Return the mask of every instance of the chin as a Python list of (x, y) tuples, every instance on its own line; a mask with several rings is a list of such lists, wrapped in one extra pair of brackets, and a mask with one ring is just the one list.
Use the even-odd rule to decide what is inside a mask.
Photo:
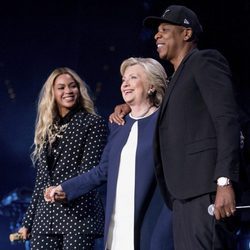
[(124, 98), (123, 98), (125, 103), (129, 104), (131, 101), (130, 99)]
[(132, 100), (128, 100), (124, 99), (124, 101), (127, 105), (131, 106), (130, 105), (132, 102)]
[(69, 107), (73, 107), (76, 106), (76, 102), (74, 101), (70, 102), (65, 103), (65, 106)]
[(167, 59), (167, 55), (163, 54), (160, 54), (159, 52), (159, 58), (162, 59)]

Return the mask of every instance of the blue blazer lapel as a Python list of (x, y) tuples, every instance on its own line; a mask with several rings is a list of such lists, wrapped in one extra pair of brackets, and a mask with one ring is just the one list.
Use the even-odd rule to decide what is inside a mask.
[[(122, 150), (127, 141), (131, 128), (134, 122), (131, 120), (127, 120), (124, 126), (125, 127), (119, 127), (118, 133), (113, 137), (115, 138), (111, 141), (112, 145), (109, 154), (109, 174), (108, 172), (109, 187), (116, 187), (120, 163), (120, 158)], [(110, 197), (112, 200), (111, 204), (112, 203), (113, 203), (115, 198), (116, 192), (116, 188), (110, 188)]]
[[(117, 131), (114, 132), (114, 137), (108, 142), (112, 145), (108, 153), (108, 177), (107, 190), (108, 188), (106, 203), (106, 208), (105, 237), (105, 241), (106, 243), (110, 222), (111, 218), (114, 206), (114, 205), (116, 194), (117, 181), (120, 163), (120, 160), (121, 152), (128, 138), (133, 121), (131, 119), (127, 120), (126, 118), (126, 124), (122, 127), (116, 127)], [(111, 131), (112, 135), (113, 131)]]

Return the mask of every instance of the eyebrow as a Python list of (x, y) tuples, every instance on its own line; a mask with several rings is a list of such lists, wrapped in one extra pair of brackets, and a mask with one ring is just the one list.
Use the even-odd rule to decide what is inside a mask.
[[(68, 83), (68, 85), (77, 84), (77, 82), (75, 81), (71, 81), (73, 82)], [(59, 83), (61, 82), (55, 84), (58, 85), (63, 85), (63, 86), (67, 84), (63, 83)]]

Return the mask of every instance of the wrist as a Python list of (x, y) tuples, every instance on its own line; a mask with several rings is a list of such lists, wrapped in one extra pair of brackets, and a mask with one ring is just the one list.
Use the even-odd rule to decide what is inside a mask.
[(225, 177), (219, 177), (217, 180), (217, 186), (222, 187), (228, 186), (231, 185), (231, 182), (229, 178)]

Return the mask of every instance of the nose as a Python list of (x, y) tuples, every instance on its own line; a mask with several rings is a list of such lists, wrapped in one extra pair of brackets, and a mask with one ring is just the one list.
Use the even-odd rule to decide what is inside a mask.
[(154, 37), (155, 41), (156, 40), (159, 38), (160, 38), (161, 34), (158, 30)]
[(123, 88), (129, 85), (129, 82), (127, 78), (125, 81), (125, 78), (122, 82), (121, 87)]
[(66, 86), (65, 89), (66, 94), (67, 93), (71, 93), (72, 92), (72, 88), (70, 86)]

